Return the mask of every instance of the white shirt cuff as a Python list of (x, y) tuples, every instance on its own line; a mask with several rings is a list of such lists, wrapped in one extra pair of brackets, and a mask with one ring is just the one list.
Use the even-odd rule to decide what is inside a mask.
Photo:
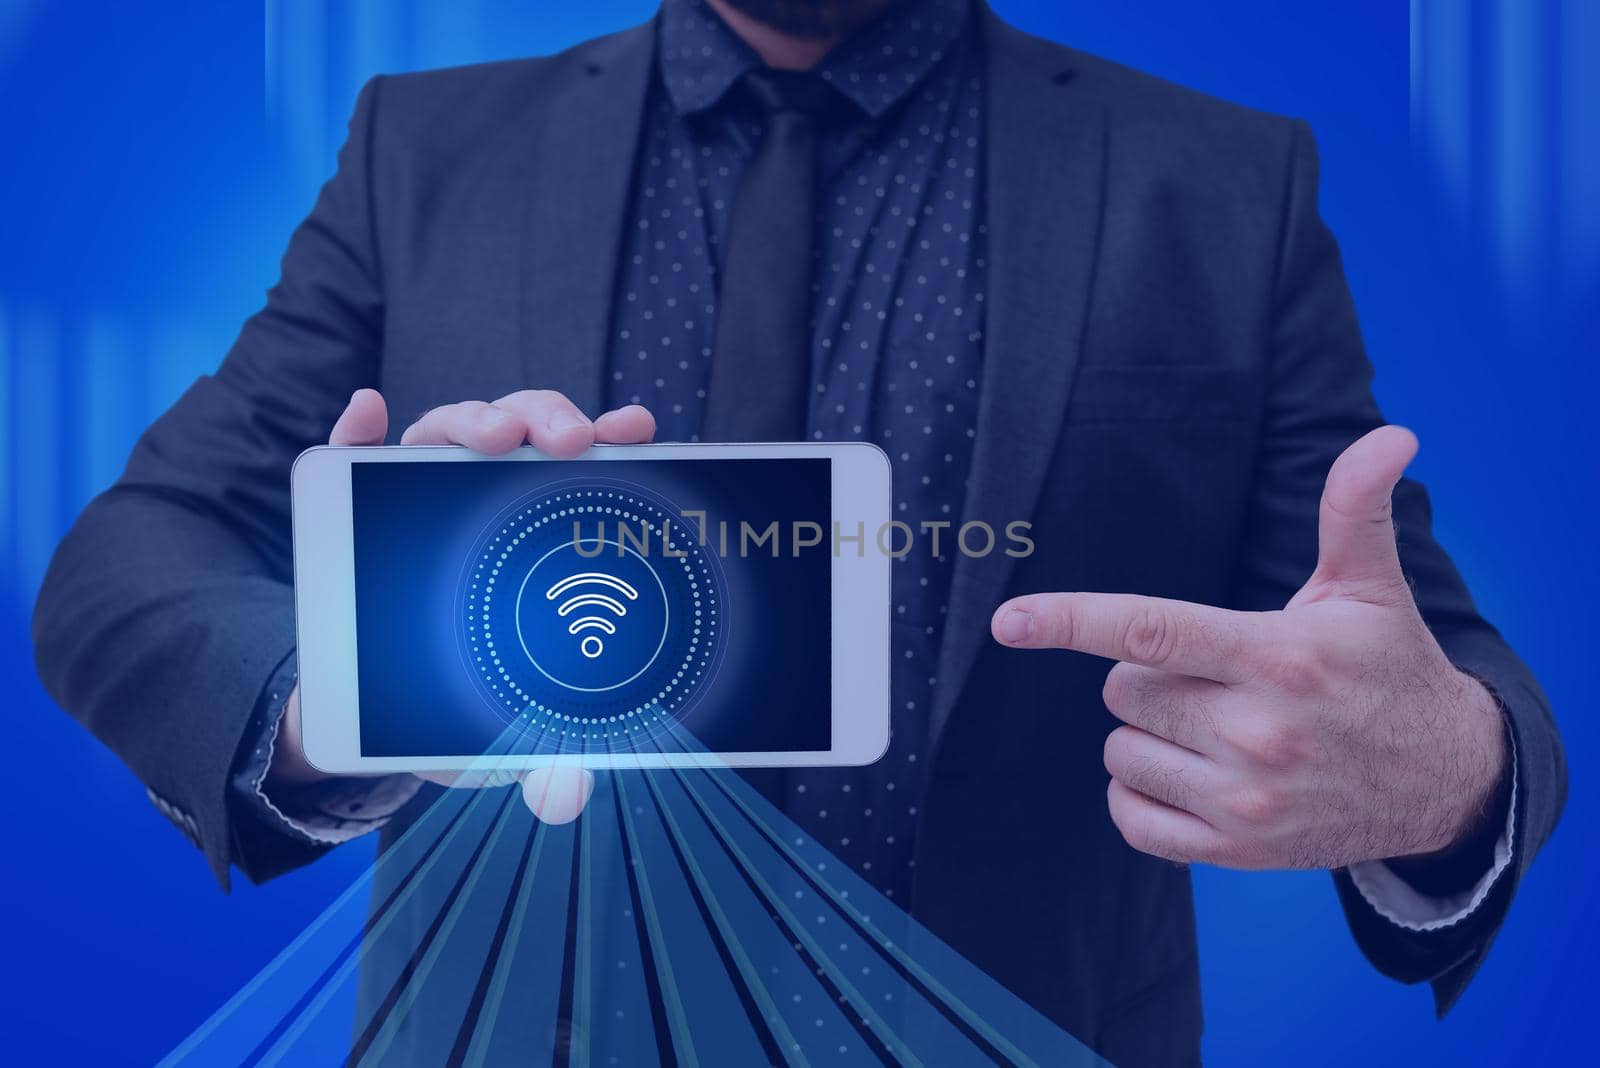
[(1348, 869), (1351, 880), (1368, 904), (1384, 918), (1405, 929), (1416, 931), (1434, 931), (1459, 923), (1478, 909), (1502, 874), (1510, 865), (1514, 852), (1515, 818), (1518, 786), (1515, 741), (1510, 739), (1511, 785), (1505, 830), (1494, 845), (1492, 867), (1476, 884), (1459, 894), (1437, 897), (1422, 894), (1404, 880), (1384, 861), (1369, 861), (1351, 865)]
[(331, 845), (341, 844), (384, 826), (395, 813), (415, 796), (423, 781), (409, 773), (370, 778), (342, 778), (300, 787), (291, 786), (277, 787), (269, 794), (265, 780), (282, 720), (281, 715), (272, 722), (266, 747), (266, 757), (250, 786), (257, 801), (288, 829), (314, 842)]

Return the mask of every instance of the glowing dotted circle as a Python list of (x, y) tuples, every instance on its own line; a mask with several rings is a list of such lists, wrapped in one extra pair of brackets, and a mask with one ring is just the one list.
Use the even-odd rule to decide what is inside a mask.
[[(636, 486), (590, 480), (545, 488), (502, 512), (481, 538), (464, 573), (459, 605), (463, 653), (481, 693), (508, 722), (523, 726), (536, 749), (561, 751), (639, 749), (684, 717), (716, 672), (725, 624), (721, 578), (715, 557), (699, 546), (695, 529), (676, 509)], [(616, 599), (636, 614), (662, 598), (661, 618), (644, 621), (607, 615), (621, 634), (652, 645), (649, 656), (628, 661), (617, 634), (569, 633), (556, 604), (542, 604), (547, 575), (535, 572), (558, 554), (572, 555), (575, 538), (597, 570), (618, 571), (618, 561), (655, 581), (623, 583), (642, 600)], [(573, 675), (605, 672), (609, 658), (621, 658), (614, 685), (582, 685)], [(556, 654), (567, 656), (570, 670), (554, 670), (546, 661)], [(642, 537), (648, 551), (636, 551)]]

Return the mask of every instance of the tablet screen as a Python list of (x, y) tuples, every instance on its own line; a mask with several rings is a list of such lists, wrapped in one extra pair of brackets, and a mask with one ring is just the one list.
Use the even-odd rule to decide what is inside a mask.
[(354, 462), (351, 477), (361, 755), (379, 757), (473, 756), (502, 752), (811, 752), (831, 748), (831, 561), (840, 542), (831, 524), (831, 460), (810, 457), (477, 463)]

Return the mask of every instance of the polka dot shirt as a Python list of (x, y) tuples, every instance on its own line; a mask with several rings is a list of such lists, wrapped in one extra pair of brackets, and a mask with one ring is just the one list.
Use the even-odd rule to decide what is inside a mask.
[[(985, 240), (981, 171), (983, 79), (967, 0), (909, 0), (829, 54), (817, 71), (854, 106), (851, 119), (828, 128), (819, 146), (819, 210), (816, 222), (810, 400), (806, 432), (813, 440), (866, 440), (882, 446), (894, 463), (894, 513), (916, 532), (915, 548), (893, 564), (892, 745), (885, 759), (866, 769), (807, 769), (789, 775), (785, 808), (817, 840), (902, 904), (909, 904), (938, 653), (975, 431), (984, 324)], [(657, 82), (647, 109), (610, 339), (607, 405), (644, 404), (658, 417), (659, 440), (695, 440), (701, 424), (713, 342), (721, 251), (726, 245), (731, 205), (743, 166), (760, 144), (761, 124), (728, 90), (760, 60), (699, 0), (665, 0), (661, 14)]]

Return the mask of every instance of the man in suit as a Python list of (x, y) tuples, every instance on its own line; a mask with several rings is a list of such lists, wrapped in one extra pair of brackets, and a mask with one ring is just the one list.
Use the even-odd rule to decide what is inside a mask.
[[(893, 458), (897, 516), (914, 524), (1031, 521), (1032, 556), (915, 555), (896, 565), (892, 749), (877, 766), (789, 775), (778, 801), (825, 844), (993, 977), (1116, 1063), (1184, 1063), (1197, 1057), (1201, 1020), (1192, 905), (1185, 862), (1332, 869), (1354, 937), (1385, 974), (1433, 984), (1441, 1013), (1457, 998), (1486, 954), (1518, 883), (1558, 818), (1566, 783), (1559, 741), (1538, 683), (1484, 619), (1433, 537), (1422, 487), (1401, 477), (1416, 442), (1381, 419), (1336, 246), (1316, 213), (1317, 159), (1304, 124), (1244, 110), (1020, 33), (969, 0), (667, 0), (655, 21), (548, 58), (373, 80), (360, 96), (337, 173), (288, 247), (281, 280), (214, 376), (201, 379), (142, 438), (121, 481), (87, 508), (51, 565), (35, 620), (39, 666), (53, 695), (122, 756), (226, 884), (231, 866), (264, 880), (372, 828), (391, 842), (437, 791), (410, 779), (325, 780), (297, 754), (287, 471), (313, 443), (430, 442), (575, 455), (596, 441), (864, 438)], [(576, 817), (593, 779), (562, 772), (523, 784), (534, 810), (554, 821)], [(424, 413), (398, 434), (388, 413)]]

